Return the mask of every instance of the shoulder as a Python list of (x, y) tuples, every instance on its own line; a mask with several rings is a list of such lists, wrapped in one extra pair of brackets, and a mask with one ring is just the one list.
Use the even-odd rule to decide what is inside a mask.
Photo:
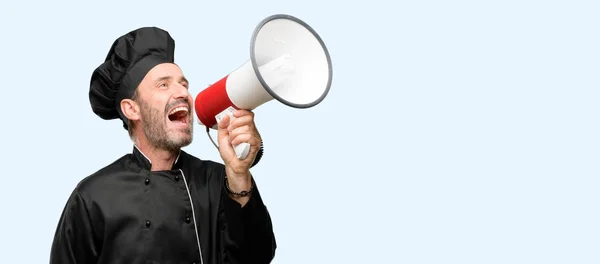
[(117, 159), (111, 163), (86, 176), (81, 180), (79, 181), (74, 190), (74, 193), (83, 198), (90, 197), (94, 193), (103, 190), (110, 190), (108, 185), (110, 185), (117, 179), (118, 175), (128, 171), (128, 163), (131, 158), (131, 154), (126, 154)]
[(86, 176), (78, 182), (71, 192), (67, 200), (64, 211), (64, 214), (79, 217), (82, 212), (90, 213), (95, 204), (99, 201), (98, 197), (104, 193), (111, 192), (113, 188), (107, 184), (109, 178), (113, 175), (115, 171), (122, 171), (125, 167), (130, 155), (124, 155), (111, 163)]
[(193, 180), (208, 183), (212, 183), (209, 185), (219, 184), (224, 179), (225, 173), (225, 165), (219, 162), (211, 160), (203, 160), (190, 154), (186, 152), (182, 151), (181, 157), (185, 159), (184, 164), (185, 171), (191, 175)]
[(182, 150), (181, 153), (181, 157), (185, 158), (187, 164), (195, 169), (206, 170), (224, 170), (225, 168), (224, 164), (211, 160), (203, 160)]

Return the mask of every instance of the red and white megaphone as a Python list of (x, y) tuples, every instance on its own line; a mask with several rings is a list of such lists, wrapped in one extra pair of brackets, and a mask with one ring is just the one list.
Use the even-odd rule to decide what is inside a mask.
[[(217, 82), (200, 92), (195, 99), (195, 111), (200, 124), (208, 128), (218, 129), (217, 123), (224, 115), (228, 115), (233, 119), (232, 112), (237, 109), (252, 110), (269, 101), (275, 99), (285, 105), (297, 108), (308, 108), (319, 104), (326, 96), (330, 88), (332, 80), (332, 68), (330, 56), (322, 40), (316, 32), (304, 22), (297, 18), (289, 15), (277, 14), (266, 18), (260, 22), (253, 32), (250, 45), (250, 59), (241, 66)], [(247, 157), (250, 147), (248, 143), (242, 143), (234, 147), (237, 157), (243, 159)]]

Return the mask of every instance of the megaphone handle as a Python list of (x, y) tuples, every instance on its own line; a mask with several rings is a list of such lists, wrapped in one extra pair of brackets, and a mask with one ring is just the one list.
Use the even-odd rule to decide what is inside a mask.
[(251, 144), (243, 142), (245, 143), (241, 143), (236, 146), (234, 146), (234, 150), (238, 158), (243, 160), (244, 159), (246, 158), (250, 150), (250, 145)]
[[(244, 159), (248, 156), (250, 149), (250, 144), (245, 142), (239, 144), (235, 146), (233, 146), (233, 148), (238, 158), (243, 160)], [(233, 113), (236, 109), (230, 106), (226, 109), (217, 115), (215, 117), (218, 123), (219, 122), (220, 122), (224, 115), (228, 115), (230, 118), (230, 123), (234, 118)]]

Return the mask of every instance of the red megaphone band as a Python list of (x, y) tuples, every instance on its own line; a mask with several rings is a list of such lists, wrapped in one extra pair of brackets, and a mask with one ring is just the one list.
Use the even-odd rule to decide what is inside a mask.
[(239, 110), (239, 108), (233, 104), (227, 93), (226, 86), (228, 75), (199, 93), (195, 99), (195, 112), (201, 123), (208, 128), (213, 128), (217, 123), (215, 116), (230, 106)]

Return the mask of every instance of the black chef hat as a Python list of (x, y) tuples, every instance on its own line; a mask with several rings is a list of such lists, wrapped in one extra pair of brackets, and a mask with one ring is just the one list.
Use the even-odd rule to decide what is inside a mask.
[(105, 60), (99, 67), (95, 69), (92, 75), (90, 85), (89, 97), (92, 109), (94, 113), (103, 119), (108, 120), (119, 118), (123, 121), (124, 128), (127, 129), (127, 119), (121, 111), (120, 102), (124, 99), (130, 99), (138, 85), (149, 71), (158, 64), (165, 63), (174, 63), (174, 49), (175, 43), (168, 32), (156, 27), (144, 27), (132, 31), (116, 39), (111, 47)]

